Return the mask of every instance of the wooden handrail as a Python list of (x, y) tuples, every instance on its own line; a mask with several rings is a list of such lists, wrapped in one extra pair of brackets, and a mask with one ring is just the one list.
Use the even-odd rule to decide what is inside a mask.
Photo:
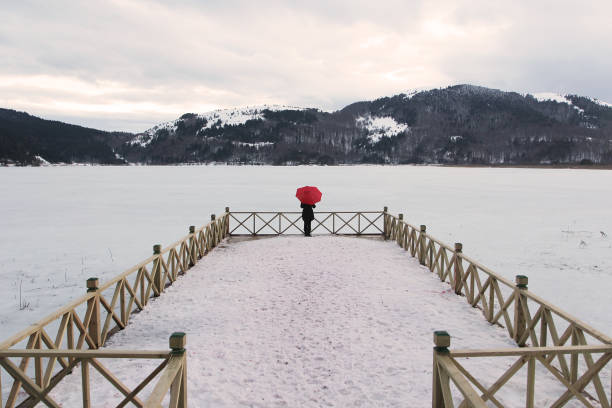
[(452, 357), (481, 357), (504, 356), (529, 356), (540, 355), (565, 354), (604, 353), (612, 353), (612, 345), (588, 345), (584, 346), (580, 346), (566, 346), (544, 347), (528, 347), (514, 348), (492, 349), (453, 349), (449, 350), (448, 355)]
[(167, 350), (127, 350), (99, 349), (87, 350), (73, 349), (49, 350), (27, 349), (11, 349), (7, 350), (0, 350), (0, 358), (23, 357), (31, 358), (38, 357), (50, 357), (57, 358), (61, 357), (80, 358), (123, 358), (146, 359), (158, 359), (169, 358), (171, 351)]
[[(291, 235), (304, 233), (301, 227), (300, 217), (302, 213), (298, 211), (230, 211), (230, 219), (237, 224), (230, 228), (229, 235), (249, 235), (253, 236), (264, 235)], [(380, 211), (315, 211), (312, 232), (319, 230), (334, 235), (375, 235), (384, 236), (384, 221), (378, 221), (384, 219), (384, 212)]]

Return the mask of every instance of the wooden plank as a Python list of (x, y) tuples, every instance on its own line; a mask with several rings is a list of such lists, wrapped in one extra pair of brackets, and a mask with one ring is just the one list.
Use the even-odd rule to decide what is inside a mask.
[(100, 336), (101, 340), (101, 345), (105, 344), (110, 324), (112, 318), (122, 330), (125, 327), (122, 322), (120, 317), (116, 315), (114, 310), (117, 302), (119, 298), (123, 281), (119, 281), (116, 286), (114, 291), (110, 306), (107, 302), (104, 297), (100, 292), (99, 296), (99, 300), (106, 310), (107, 314), (104, 324), (102, 328)]
[(82, 384), (82, 392), (83, 408), (90, 408), (90, 403), (91, 399), (90, 398), (89, 375), (88, 360), (84, 358), (81, 362)]
[[(129, 396), (132, 391), (128, 388), (117, 378), (107, 369), (94, 358), (90, 358), (92, 359), (87, 360), (103, 376), (116, 388), (125, 396)], [(143, 407), (143, 403), (140, 399), (133, 395), (130, 402), (134, 404), (139, 407)]]
[(166, 367), (163, 371), (157, 383), (145, 403), (145, 407), (157, 407), (161, 405), (161, 403), (168, 392), (172, 383), (177, 375), (179, 375), (182, 365), (183, 355), (179, 356), (171, 356)]
[[(70, 362), (68, 366), (57, 373), (51, 378), (44, 391), (45, 394), (48, 394), (66, 375), (71, 374), (73, 369), (79, 361), (75, 359)], [(36, 406), (41, 399), (35, 396), (30, 396), (19, 405), (20, 408), (30, 408)]]
[[(583, 391), (586, 386), (591, 382), (594, 377), (600, 370), (604, 368), (607, 363), (612, 359), (612, 353), (606, 353), (599, 358), (592, 366), (588, 368), (586, 372), (573, 384), (579, 391)], [(559, 399), (563, 402), (563, 397)]]
[[(536, 357), (541, 364), (543, 365), (568, 389), (569, 397), (573, 396), (580, 400), (585, 406), (589, 407), (593, 407), (579, 391), (562, 375), (544, 359), (540, 357)], [(564, 403), (560, 403), (561, 399), (565, 397), (565, 393), (550, 407), (560, 407), (564, 405)]]
[[(51, 397), (47, 396), (45, 391), (31, 380), (23, 371), (16, 366), (8, 359), (4, 358), (0, 358), (0, 364), (15, 380), (15, 382), (19, 382), (23, 387), (25, 391), (39, 399), (42, 402), (49, 407), (54, 408), (58, 408), (60, 407)], [(13, 406), (14, 402), (8, 401), (7, 400), (6, 407)]]
[[(491, 282), (489, 286), (488, 313), (486, 314), (486, 318), (488, 322), (493, 323), (495, 306), (494, 308), (495, 302), (495, 289), (494, 287), (496, 280), (494, 277), (491, 277)], [(500, 303), (500, 307), (502, 306)]]
[[(543, 314), (547, 322), (553, 343), (556, 346), (560, 344), (560, 343), (556, 328), (550, 312), (548, 309), (544, 309)], [(559, 354), (558, 353), (557, 357), (562, 371), (565, 377), (569, 379), (569, 370), (566, 359), (563, 355)], [(546, 359), (549, 363), (556, 355), (552, 355), (547, 357)]]
[[(608, 400), (607, 396), (600, 379), (599, 374), (596, 374), (593, 379), (593, 383), (595, 387), (596, 391), (598, 395), (599, 401), (603, 408), (610, 408), (610, 403)], [(594, 362), (591, 353), (584, 353), (583, 355), (588, 368), (591, 368), (594, 364)], [(578, 334), (579, 340), (581, 345), (587, 345), (586, 339), (583, 332), (579, 330)], [(611, 389), (612, 387), (611, 383)], [(611, 390), (612, 395), (612, 389)]]
[(525, 289), (525, 295), (532, 300), (540, 304), (545, 306), (550, 312), (554, 313), (560, 317), (591, 336), (596, 339), (603, 343), (612, 344), (612, 338), (595, 329), (571, 315), (563, 311), (557, 307), (548, 302), (529, 291)]
[(477, 408), (485, 408), (487, 407), (485, 403), (470, 384), (455, 366), (449, 356), (445, 355), (438, 355), (438, 363), (448, 375), (472, 407)]
[[(502, 404), (486, 389), (484, 385), (483, 385), (470, 374), (459, 362), (452, 358), (451, 359), (457, 368), (468, 380), (472, 384), (478, 388), (482, 393), (481, 398), (484, 401), (491, 401), (496, 407), (500, 408), (504, 408)], [(468, 401), (463, 401), (458, 408), (466, 408), (468, 405)]]
[(148, 385), (151, 380), (157, 376), (159, 372), (160, 372), (166, 367), (168, 360), (164, 360), (163, 362), (139, 384), (118, 404), (116, 408), (121, 408), (130, 403), (135, 396), (143, 389)]
[(127, 325), (129, 321), (129, 318), (132, 312), (132, 307), (135, 302), (137, 306), (141, 311), (144, 307), (138, 299), (136, 294), (138, 282), (139, 282), (139, 277), (136, 281), (135, 287), (133, 290), (132, 288), (127, 280), (125, 282), (124, 287), (129, 292), (130, 298), (125, 309), (126, 316), (125, 317), (125, 325)]
[[(148, 359), (164, 359), (170, 356), (171, 351), (167, 350), (127, 350), (97, 349), (75, 350), (49, 349), (40, 350), (30, 349), (10, 349), (6, 350), (0, 350), (0, 358), (8, 358), (21, 357), (27, 359), (36, 357), (47, 358), (52, 357), (56, 358), (63, 357), (69, 357), (81, 359), (100, 358), (125, 358)], [(24, 365), (20, 370), (25, 370), (28, 365)]]
[(181, 374), (177, 375), (172, 383), (170, 387), (170, 395), (169, 408), (177, 408), (178, 406), (179, 400), (181, 396), (181, 386), (183, 381), (182, 369)]
[(502, 386), (508, 382), (517, 371), (522, 368), (526, 361), (525, 357), (521, 357), (506, 370), (491, 386), (483, 396), (483, 398), (485, 401), (497, 392)]
[(507, 311), (507, 309), (513, 301), (513, 297), (509, 295), (508, 300), (504, 301), (499, 285), (496, 279), (493, 284), (495, 289), (497, 298), (500, 305), (500, 309), (494, 318), (492, 323), (496, 323), (503, 314), (505, 321), (509, 336), (512, 337), (513, 329), (512, 322)]
[[(571, 354), (570, 361), (570, 383), (576, 383), (578, 376), (578, 354)], [(573, 346), (578, 344), (578, 338), (576, 334), (576, 329), (572, 324), (571, 343)]]
[(527, 376), (527, 384), (526, 407), (528, 408), (534, 408), (535, 392), (535, 357), (530, 357), (528, 361)]
[[(34, 372), (35, 376), (35, 380), (36, 384), (41, 388), (43, 387), (43, 377), (42, 358), (38, 355), (34, 356), (35, 368)], [(40, 333), (34, 344), (34, 349), (42, 350), (41, 337)]]
[(524, 356), (528, 357), (533, 356), (565, 354), (584, 353), (612, 353), (612, 345), (580, 345), (576, 346), (559, 346), (514, 348), (469, 350), (460, 349), (450, 350), (449, 355), (454, 358), (457, 357), (482, 357), (505, 356)]
[(448, 373), (441, 367), (443, 367), (439, 362), (438, 364), (442, 369), (438, 371), (438, 373), (440, 380), (440, 388), (442, 392), (442, 395), (444, 403), (444, 408), (453, 408), (454, 406), (452, 398), (452, 394), (450, 388), (450, 379)]
[[(5, 408), (11, 408), (14, 406), (17, 396), (17, 395), (22, 383), (16, 379), (15, 379), (11, 388), (8, 398), (6, 402)], [(30, 337), (26, 346), (27, 349), (31, 349), (34, 345), (39, 335), (39, 332), (35, 332), (30, 335)], [(25, 372), (28, 366), (30, 357), (22, 356), (18, 369)]]
[[(63, 317), (57, 332), (56, 339), (53, 345), (53, 349), (58, 349), (61, 345), (68, 323), (70, 313), (66, 313)], [(43, 386), (47, 386), (49, 383), (51, 378), (55, 363), (57, 359), (52, 357), (49, 360), (45, 374), (43, 378)], [(68, 365), (66, 364), (64, 368)]]
[(66, 313), (74, 309), (87, 301), (90, 297), (95, 296), (90, 293), (81, 297), (56, 311), (32, 325), (9, 338), (0, 344), (0, 349), (5, 349), (13, 346), (34, 333), (51, 322), (60, 318)]
[(121, 316), (120, 316), (123, 326), (127, 325), (127, 321), (128, 319), (129, 313), (126, 308), (127, 305), (126, 302), (125, 290), (126, 292), (125, 285), (127, 284), (127, 280), (123, 279), (122, 282), (120, 294), (120, 312)]
[[(42, 341), (46, 344), (49, 349), (54, 349), (58, 348), (53, 341), (49, 336), (43, 328), (40, 332), (41, 337)], [(63, 367), (65, 367), (69, 364), (62, 358), (59, 358), (58, 360)]]
[[(76, 312), (72, 313), (73, 321), (80, 333), (77, 342), (76, 348), (78, 349), (82, 348), (84, 341), (92, 348), (97, 348), (93, 340), (90, 336), (86, 328), (86, 325), (81, 321)], [(91, 318), (91, 308), (88, 308), (85, 317), (87, 324)]]

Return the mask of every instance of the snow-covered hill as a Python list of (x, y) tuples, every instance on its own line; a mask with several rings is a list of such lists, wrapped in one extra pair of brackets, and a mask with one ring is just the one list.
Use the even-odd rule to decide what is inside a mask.
[(242, 125), (251, 120), (260, 120), (264, 119), (264, 111), (303, 110), (304, 108), (282, 105), (261, 105), (259, 106), (234, 108), (230, 109), (221, 109), (199, 114), (186, 114), (175, 120), (159, 124), (147, 130), (141, 134), (136, 135), (133, 139), (127, 142), (132, 146), (136, 145), (145, 147), (149, 145), (157, 133), (161, 130), (166, 130), (170, 134), (174, 134), (177, 130), (178, 124), (185, 119), (197, 119), (203, 124), (196, 132), (215, 127), (220, 128), (227, 126), (233, 126)]

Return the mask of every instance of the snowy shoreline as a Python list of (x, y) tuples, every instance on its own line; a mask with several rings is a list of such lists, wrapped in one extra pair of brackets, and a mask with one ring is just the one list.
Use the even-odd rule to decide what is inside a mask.
[(277, 168), (288, 167), (320, 167), (324, 168), (335, 167), (435, 167), (458, 168), (468, 168), (503, 169), (507, 168), (514, 169), (532, 169), (536, 170), (555, 169), (590, 170), (612, 170), (612, 164), (608, 165), (590, 164), (586, 165), (574, 164), (542, 164), (526, 165), (504, 164), (440, 164), (436, 163), (408, 164), (380, 164), (352, 163), (328, 165), (316, 164), (287, 164), (283, 165), (244, 163), (209, 162), (207, 163), (191, 163), (157, 164), (133, 163), (120, 165), (110, 164), (66, 163), (52, 163), (37, 165), (25, 165), (23, 166), (14, 164), (6, 165), (0, 164), (0, 168), (28, 168), (51, 167), (115, 167), (119, 168), (130, 167), (159, 167), (163, 168), (180, 167), (192, 167), (196, 166), (207, 167), (273, 167)]

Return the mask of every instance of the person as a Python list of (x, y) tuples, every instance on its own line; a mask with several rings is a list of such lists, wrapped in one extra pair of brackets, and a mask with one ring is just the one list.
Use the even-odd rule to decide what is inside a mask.
[(308, 237), (312, 236), (311, 235), (311, 223), (314, 218), (314, 214), (313, 209), (317, 206), (313, 204), (312, 205), (308, 204), (301, 203), (302, 213), (302, 218), (304, 222), (304, 235)]

